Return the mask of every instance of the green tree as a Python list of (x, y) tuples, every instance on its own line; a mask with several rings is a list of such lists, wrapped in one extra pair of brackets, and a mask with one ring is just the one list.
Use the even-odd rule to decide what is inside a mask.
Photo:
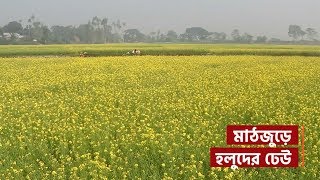
[(74, 40), (75, 32), (75, 28), (72, 26), (52, 26), (51, 29), (52, 33), (51, 34), (51, 40), (56, 43), (60, 43), (67, 44), (72, 43)]
[(309, 40), (316, 41), (318, 36), (318, 32), (313, 28), (307, 28), (306, 31), (305, 30), (307, 36)]
[(4, 31), (3, 30), (0, 26), (0, 36), (3, 36)]
[(300, 26), (296, 25), (291, 25), (290, 24), (288, 33), (289, 37), (293, 38), (293, 40), (298, 40), (299, 38), (303, 39), (303, 38), (306, 33), (306, 32), (303, 31)]
[(150, 32), (149, 37), (150, 41), (152, 42), (156, 41), (156, 32)]
[(67, 38), (66, 40), (65, 27), (56, 25), (57, 26), (52, 26), (51, 29), (52, 33), (51, 34), (51, 40), (56, 43), (68, 43), (68, 42)]
[(266, 43), (268, 39), (266, 36), (257, 36), (256, 41), (254, 42), (259, 43)]
[(90, 43), (90, 28), (89, 24), (80, 24), (78, 28), (77, 27), (75, 31), (76, 36), (80, 38), (80, 42), (85, 43)]
[(28, 31), (28, 36), (31, 41), (33, 39), (32, 34), (32, 30), (33, 24), (35, 20), (35, 16), (33, 15), (28, 19), (27, 23), (27, 27), (26, 27)]
[(213, 32), (211, 36), (210, 34), (210, 39), (215, 42), (221, 42), (225, 41), (227, 37), (226, 33), (222, 32)]
[(212, 34), (208, 32), (208, 31), (201, 27), (190, 27), (192, 28), (187, 28), (183, 36), (184, 38), (185, 36), (188, 40), (193, 41), (201, 41), (205, 40)]
[(43, 25), (44, 26), (41, 26), (42, 33), (41, 36), (40, 41), (41, 39), (41, 43), (46, 44), (48, 42), (51, 31), (50, 30), (48, 27)]
[(95, 37), (95, 30), (93, 25), (92, 24), (92, 23), (90, 19), (87, 24), (88, 30), (88, 37), (89, 43), (94, 43), (95, 39), (94, 41)]
[(178, 35), (175, 31), (171, 30), (169, 30), (166, 35), (166, 41), (172, 42), (177, 41), (178, 37)]
[(20, 33), (23, 29), (22, 25), (20, 25), (22, 24), (16, 21), (11, 21), (13, 22), (10, 22), (6, 25), (3, 27), (3, 29), (6, 33), (7, 32), (11, 34), (11, 38), (14, 39), (15, 37), (14, 33), (15, 34), (16, 33)]
[(234, 29), (231, 34), (232, 39), (236, 42), (240, 42), (241, 41), (241, 37), (240, 32), (238, 29)]
[(156, 35), (156, 41), (159, 41), (160, 39), (161, 31), (159, 30), (157, 30)]
[(124, 25), (123, 22), (122, 24), (120, 20), (118, 20), (112, 23), (112, 30), (113, 30), (115, 34), (119, 34)]
[(101, 28), (102, 22), (101, 24), (102, 20), (98, 17), (96, 16), (92, 18), (91, 22), (90, 26), (91, 24), (92, 29), (91, 34), (91, 38), (93, 43), (104, 43), (105, 41), (104, 35), (103, 28)]
[(146, 38), (145, 35), (138, 30), (136, 29), (127, 29), (129, 30), (125, 30), (124, 33), (124, 41), (127, 42), (143, 42), (145, 39)]
[(281, 41), (281, 39), (277, 38), (270, 38), (269, 42), (274, 43), (280, 43)]
[(96, 17), (93, 17), (91, 22), (92, 22), (93, 27), (96, 29), (100, 29), (101, 19), (99, 17), (95, 16)]
[(110, 41), (112, 38), (112, 26), (108, 24), (108, 18), (104, 18), (101, 22), (101, 24), (103, 28), (104, 43), (110, 42)]
[(31, 33), (33, 34), (30, 36), (39, 41), (40, 41), (42, 36), (42, 29), (41, 25), (42, 26), (41, 22), (37, 21), (35, 21), (34, 23), (33, 21)]
[(244, 33), (241, 37), (241, 42), (246, 43), (251, 43), (253, 40), (253, 36), (247, 33)]

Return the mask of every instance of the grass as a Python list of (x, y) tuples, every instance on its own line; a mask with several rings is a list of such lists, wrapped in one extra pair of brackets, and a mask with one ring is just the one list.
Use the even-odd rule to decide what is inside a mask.
[(213, 44), (109, 44), (105, 45), (20, 45), (0, 46), (0, 57), (38, 56), (71, 56), (75, 57), (79, 56), (80, 52), (88, 52), (89, 55), (93, 57), (104, 56), (123, 56), (126, 52), (131, 51), (136, 48), (142, 51), (142, 55), (168, 56), (177, 55), (182, 55), (186, 56), (197, 55), (248, 55), (271, 56), (320, 56), (320, 46), (308, 46), (286, 45), (249, 45), (221, 44), (217, 45)]
[[(0, 58), (0, 179), (139, 179), (267, 179), (316, 179), (319, 175), (319, 155), (320, 143), (319, 139), (320, 95), (320, 59), (316, 57), (305, 57), (243, 56), (155, 56), (127, 57), (54, 57)], [(215, 146), (225, 146), (225, 127), (229, 124), (297, 124), (305, 126), (305, 167), (286, 169), (275, 168), (230, 170), (230, 168), (209, 168), (209, 148)]]

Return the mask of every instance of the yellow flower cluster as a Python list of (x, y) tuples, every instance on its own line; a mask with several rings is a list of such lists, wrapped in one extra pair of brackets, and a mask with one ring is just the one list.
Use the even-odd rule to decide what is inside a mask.
[[(320, 58), (314, 57), (230, 56), (210, 56), (168, 57), (142, 56), (140, 57), (60, 58), (0, 58), (0, 179), (7, 179), (181, 179), (315, 179), (320, 176), (319, 165), (320, 143), (319, 139), (320, 103)], [(209, 168), (209, 149), (213, 146), (225, 146), (225, 129), (227, 124), (297, 124), (305, 126), (305, 167), (293, 169), (239, 169), (235, 171), (228, 168)]]

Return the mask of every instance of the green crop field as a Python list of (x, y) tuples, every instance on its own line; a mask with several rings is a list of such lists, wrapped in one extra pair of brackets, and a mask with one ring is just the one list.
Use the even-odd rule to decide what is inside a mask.
[[(0, 179), (167, 179), (316, 179), (320, 177), (319, 165), (320, 143), (319, 139), (320, 125), (320, 66), (319, 47), (313, 46), (229, 45), (140, 45), (103, 45), (10, 46), (0, 46), (0, 118)], [(297, 124), (305, 127), (305, 166), (296, 168), (241, 168), (235, 171), (228, 168), (211, 168), (209, 150), (212, 146), (225, 147), (225, 127), (230, 124)], [(139, 48), (143, 52), (160, 52), (154, 56), (75, 57), (80, 51), (101, 54), (111, 51), (121, 54), (133, 48)], [(190, 51), (211, 53), (221, 52), (221, 55), (192, 56), (168, 56)], [(293, 56), (303, 52), (316, 57)], [(24, 56), (40, 56), (38, 57), (19, 57)], [(264, 56), (250, 55), (256, 53)], [(301, 153), (301, 143), (299, 147)]]
[(0, 46), (0, 57), (34, 56), (78, 56), (82, 52), (86, 52), (91, 56), (97, 57), (98, 56), (123, 56), (126, 52), (131, 51), (136, 48), (142, 52), (142, 55), (154, 55), (158, 56), (165, 55), (171, 55), (175, 56), (180, 55), (188, 56), (193, 55), (249, 55), (272, 56), (320, 56), (320, 46), (278, 45), (247, 45), (225, 44), (174, 44), (146, 44), (142, 43), (140, 44), (120, 44), (98, 45), (26, 45), (22, 45)]

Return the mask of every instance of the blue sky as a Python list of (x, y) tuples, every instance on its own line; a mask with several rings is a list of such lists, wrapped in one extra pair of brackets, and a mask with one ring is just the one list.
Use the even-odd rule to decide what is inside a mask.
[(320, 31), (320, 10), (320, 0), (156, 0), (64, 0), (1, 0), (0, 11), (0, 26), (8, 22), (14, 20), (21, 19), (25, 21), (33, 14), (40, 20), (49, 25), (54, 25), (58, 24), (67, 25), (76, 25), (87, 22), (92, 16), (108, 17), (113, 20), (119, 19), (127, 23), (129, 28), (137, 28), (146, 33), (159, 30), (166, 31), (172, 29), (176, 30), (178, 33), (182, 33), (186, 27), (197, 26), (203, 27), (210, 31), (223, 31), (229, 34), (232, 30), (236, 28), (243, 32), (247, 32), (256, 35), (266, 35), (270, 37), (278, 37), (283, 39), (287, 39), (287, 29), (290, 24), (296, 24), (300, 25), (304, 28), (313, 27)]

